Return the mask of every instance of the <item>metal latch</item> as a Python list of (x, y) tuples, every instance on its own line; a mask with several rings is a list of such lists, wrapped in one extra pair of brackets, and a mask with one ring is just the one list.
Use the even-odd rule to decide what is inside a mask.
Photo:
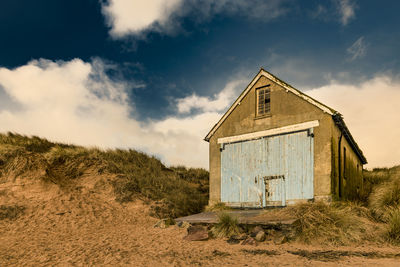
[(284, 181), (285, 177), (284, 175), (274, 175), (272, 176), (265, 176), (263, 177), (264, 181), (264, 183), (265, 183), (270, 180), (279, 179), (283, 179)]

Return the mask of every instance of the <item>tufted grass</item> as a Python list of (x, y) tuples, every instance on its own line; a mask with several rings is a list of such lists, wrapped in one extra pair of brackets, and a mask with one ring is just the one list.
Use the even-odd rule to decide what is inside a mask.
[(220, 212), (218, 215), (218, 223), (214, 225), (211, 229), (211, 231), (214, 237), (219, 238), (230, 237), (241, 233), (240, 227), (239, 227), (237, 218), (232, 216), (229, 214), (225, 212)]
[(33, 171), (42, 170), (43, 174), (40, 178), (47, 182), (55, 183), (65, 190), (74, 187), (74, 181), (81, 178), (89, 171), (94, 175), (113, 174), (112, 184), (116, 200), (121, 203), (132, 201), (139, 198), (151, 200), (155, 203), (151, 206), (152, 216), (163, 218), (173, 218), (201, 212), (208, 203), (208, 171), (198, 168), (187, 168), (182, 166), (168, 168), (158, 159), (145, 153), (131, 149), (112, 149), (106, 150), (56, 143), (37, 137), (29, 137), (11, 133), (6, 134), (0, 134), (0, 176), (20, 176)]

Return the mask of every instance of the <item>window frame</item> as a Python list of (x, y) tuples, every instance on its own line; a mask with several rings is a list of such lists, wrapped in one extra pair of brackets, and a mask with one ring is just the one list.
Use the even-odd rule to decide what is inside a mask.
[[(260, 118), (267, 117), (271, 115), (271, 93), (270, 84), (265, 85), (260, 87), (257, 87), (255, 91), (256, 95), (255, 116), (255, 118)], [(263, 105), (263, 112), (264, 113), (260, 114), (260, 92), (263, 92), (264, 97), (263, 97), (262, 101), (264, 101)], [(267, 98), (269, 99), (268, 104), (268, 109), (266, 109), (267, 102), (265, 102), (266, 99), (265, 95), (266, 95), (270, 96)]]

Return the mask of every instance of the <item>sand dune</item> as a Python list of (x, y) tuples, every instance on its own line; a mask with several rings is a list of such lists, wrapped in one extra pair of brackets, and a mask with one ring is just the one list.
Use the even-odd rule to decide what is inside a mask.
[[(395, 248), (388, 247), (380, 248), (368, 246), (362, 247), (317, 247), (294, 244), (275, 245), (271, 243), (263, 243), (256, 246), (244, 245), (231, 245), (221, 239), (193, 242), (183, 240), (187, 230), (174, 226), (164, 229), (152, 227), (158, 220), (149, 216), (149, 204), (139, 200), (123, 205), (115, 201), (109, 180), (113, 178), (106, 175), (93, 175), (90, 171), (75, 182), (74, 187), (62, 190), (55, 184), (47, 183), (33, 177), (21, 179), (3, 179), (0, 190), (0, 205), (8, 206), (17, 205), (26, 207), (24, 213), (17, 218), (0, 220), (0, 266), (180, 266), (266, 266), (327, 266), (346, 265), (371, 266), (375, 265), (398, 266), (400, 258), (375, 258), (384, 253), (398, 253)], [(374, 252), (369, 258), (364, 256), (339, 256), (347, 252), (357, 252)], [(318, 253), (302, 256), (292, 254), (301, 250)], [(322, 250), (334, 252), (318, 252)]]

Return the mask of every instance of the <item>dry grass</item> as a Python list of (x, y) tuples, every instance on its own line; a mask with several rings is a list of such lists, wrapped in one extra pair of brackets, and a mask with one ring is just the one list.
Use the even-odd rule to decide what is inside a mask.
[(56, 146), (63, 147), (76, 147), (76, 146), (58, 143), (54, 143), (42, 138), (35, 136), (29, 137), (14, 133), (10, 132), (6, 134), (0, 134), (0, 144), (5, 145), (9, 145), (18, 147), (22, 147), (26, 149), (26, 151), (39, 153), (43, 153), (47, 152), (52, 148)]
[(373, 189), (369, 197), (369, 206), (375, 218), (380, 221), (387, 222), (391, 219), (392, 214), (394, 209), (395, 211), (400, 205), (400, 172), (395, 168), (387, 170), (387, 178), (381, 183), (376, 185)]
[(219, 202), (217, 203), (216, 203), (212, 205), (206, 206), (205, 210), (209, 212), (222, 211), (227, 210), (231, 210), (233, 209), (225, 205), (225, 203)]
[[(0, 180), (22, 178), (34, 175), (46, 182), (57, 184), (60, 188), (67, 191), (74, 189), (74, 182), (83, 177), (89, 172), (101, 175), (110, 175), (116, 201), (127, 202), (137, 199), (152, 200), (151, 212), (153, 216), (161, 218), (173, 218), (203, 211), (208, 201), (208, 172), (203, 169), (188, 168), (181, 166), (167, 168), (157, 158), (135, 150), (105, 150), (55, 143), (36, 137), (28, 137), (10, 133), (0, 135)], [(387, 239), (394, 244), (400, 244), (400, 167), (364, 171), (363, 206), (349, 202), (345, 203), (337, 202), (331, 205), (318, 202), (298, 205), (281, 211), (290, 217), (296, 217), (294, 239), (306, 243), (320, 243), (337, 245), (357, 243), (369, 241), (377, 243)], [(228, 237), (240, 232), (237, 220), (223, 212), (219, 216), (219, 222), (212, 230), (216, 237)], [(10, 219), (15, 218), (24, 212), (22, 207), (2, 207), (0, 209), (0, 217)], [(229, 209), (221, 202), (206, 209), (210, 211), (223, 211)]]
[(365, 170), (363, 170), (363, 186), (359, 196), (359, 200), (366, 205), (368, 205), (369, 198), (374, 188), (375, 188), (379, 185), (390, 180), (391, 172), (392, 171), (388, 168), (376, 168), (371, 171)]
[(9, 133), (0, 135), (0, 177), (21, 177), (30, 175), (34, 172), (39, 172), (37, 175), (46, 182), (54, 183), (64, 190), (74, 189), (74, 181), (81, 178), (88, 172), (102, 174), (112, 174), (115, 178), (112, 182), (116, 199), (120, 202), (132, 201), (137, 198), (148, 199), (156, 201), (152, 208), (152, 215), (161, 218), (170, 217), (172, 218), (201, 212), (204, 208), (208, 201), (208, 171), (201, 169), (178, 167), (167, 168), (157, 158), (135, 150), (105, 150), (55, 143), (36, 137), (29, 137)]
[(222, 212), (218, 214), (218, 223), (213, 226), (211, 230), (214, 237), (221, 238), (226, 237), (230, 237), (234, 235), (240, 234), (240, 232), (241, 232), (239, 227), (237, 218), (234, 217), (224, 212)]
[(361, 202), (357, 203), (353, 202), (335, 202), (330, 205), (321, 202), (302, 204), (289, 208), (283, 211), (297, 218), (295, 225), (295, 230), (294, 239), (306, 243), (320, 243), (336, 245), (346, 245), (364, 242), (382, 242), (386, 240), (396, 244), (400, 244), (400, 166), (390, 168), (378, 168), (371, 171), (364, 171), (364, 184), (361, 196)]
[(364, 241), (371, 240), (380, 241), (376, 234), (377, 232), (381, 231), (379, 225), (372, 222), (368, 209), (351, 203), (338, 203), (329, 205), (322, 202), (309, 203), (301, 204), (291, 207), (286, 210), (290, 215), (295, 217), (297, 220), (294, 224), (295, 233), (294, 234), (294, 240), (310, 244), (347, 245), (353, 243), (358, 243)]
[(400, 210), (399, 208), (397, 209), (392, 211), (390, 215), (391, 215), (388, 224), (388, 228), (386, 233), (387, 235), (388, 240), (394, 244), (399, 245), (400, 243)]

